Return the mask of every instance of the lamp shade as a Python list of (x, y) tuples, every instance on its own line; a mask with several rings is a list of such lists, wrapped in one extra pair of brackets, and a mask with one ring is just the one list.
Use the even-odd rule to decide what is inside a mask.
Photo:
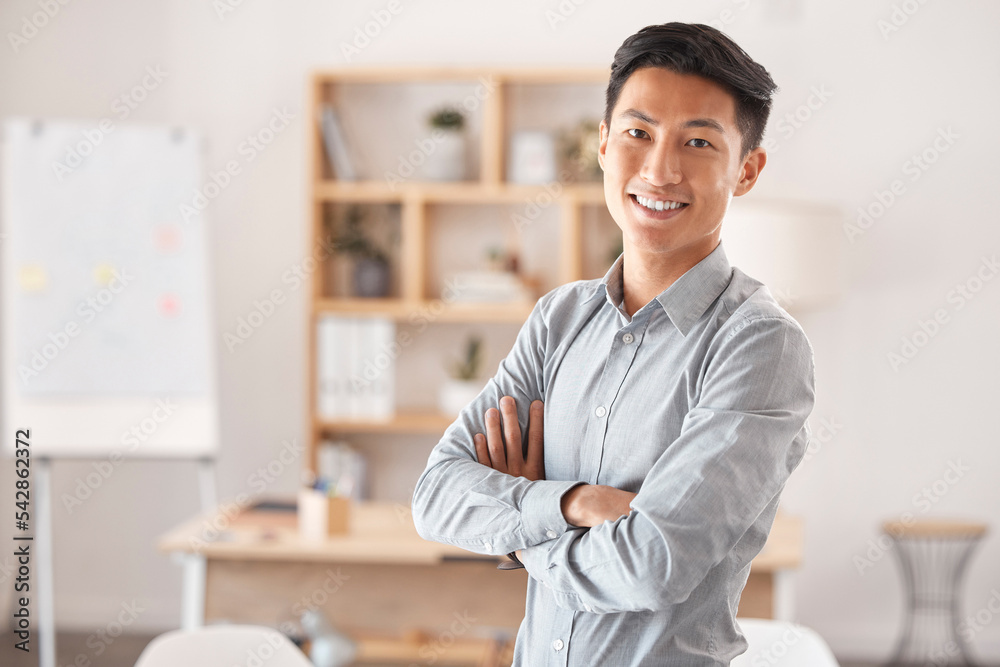
[(843, 218), (840, 209), (831, 205), (791, 200), (764, 199), (733, 198), (723, 223), (722, 238), (729, 261), (750, 276), (766, 284), (785, 310), (800, 312), (828, 304), (840, 295), (842, 280)]

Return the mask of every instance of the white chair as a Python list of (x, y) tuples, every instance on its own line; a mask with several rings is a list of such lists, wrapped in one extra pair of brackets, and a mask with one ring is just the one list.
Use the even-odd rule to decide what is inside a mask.
[(246, 625), (219, 625), (189, 630), (172, 631), (159, 636), (148, 644), (136, 662), (134, 667), (227, 667), (234, 664), (243, 665), (261, 664), (270, 667), (313, 667), (311, 663), (299, 649), (281, 633), (271, 628)]
[(770, 667), (840, 667), (829, 647), (818, 634), (806, 627), (786, 622), (758, 619), (736, 618), (738, 623), (749, 644), (748, 650), (731, 662), (731, 667), (755, 667), (766, 664)]

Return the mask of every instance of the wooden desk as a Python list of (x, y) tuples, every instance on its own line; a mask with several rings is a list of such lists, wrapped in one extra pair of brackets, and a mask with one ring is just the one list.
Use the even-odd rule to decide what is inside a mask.
[[(422, 630), (439, 631), (457, 646), (462, 640), (508, 632), (513, 637), (523, 617), (527, 576), (524, 570), (497, 571), (497, 559), (421, 539), (416, 532), (408, 508), (390, 503), (359, 503), (352, 508), (350, 534), (312, 543), (299, 538), (295, 513), (248, 512), (226, 521), (224, 513), (216, 517), (214, 525), (226, 529), (218, 539), (207, 541), (215, 532), (211, 518), (198, 517), (165, 534), (158, 543), (160, 550), (174, 554), (184, 565), (183, 628), (198, 627), (208, 619), (276, 626), (310, 607), (321, 608), (335, 626), (357, 637), (396, 629), (397, 634)], [(787, 573), (801, 564), (801, 520), (779, 514), (765, 547), (755, 560), (740, 604), (739, 615), (766, 618), (789, 618)]]

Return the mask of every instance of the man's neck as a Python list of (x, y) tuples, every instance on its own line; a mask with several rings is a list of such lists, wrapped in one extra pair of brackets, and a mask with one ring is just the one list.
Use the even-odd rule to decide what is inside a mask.
[(672, 253), (650, 253), (639, 250), (631, 246), (626, 246), (624, 250), (623, 267), (623, 306), (629, 317), (669, 287), (678, 279), (712, 252), (718, 244), (717, 243), (710, 248), (680, 251)]

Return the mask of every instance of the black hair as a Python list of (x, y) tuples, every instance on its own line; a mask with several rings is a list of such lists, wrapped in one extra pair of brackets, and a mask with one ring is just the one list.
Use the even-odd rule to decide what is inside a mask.
[(697, 75), (720, 85), (733, 96), (735, 103), (735, 120), (742, 137), (741, 158), (760, 145), (770, 112), (772, 96), (778, 89), (767, 70), (754, 60), (724, 33), (708, 25), (673, 22), (660, 25), (647, 26), (625, 40), (616, 52), (606, 93), (605, 123), (610, 126), (612, 113), (625, 83), (635, 70), (646, 67), (663, 67), (680, 74)]

